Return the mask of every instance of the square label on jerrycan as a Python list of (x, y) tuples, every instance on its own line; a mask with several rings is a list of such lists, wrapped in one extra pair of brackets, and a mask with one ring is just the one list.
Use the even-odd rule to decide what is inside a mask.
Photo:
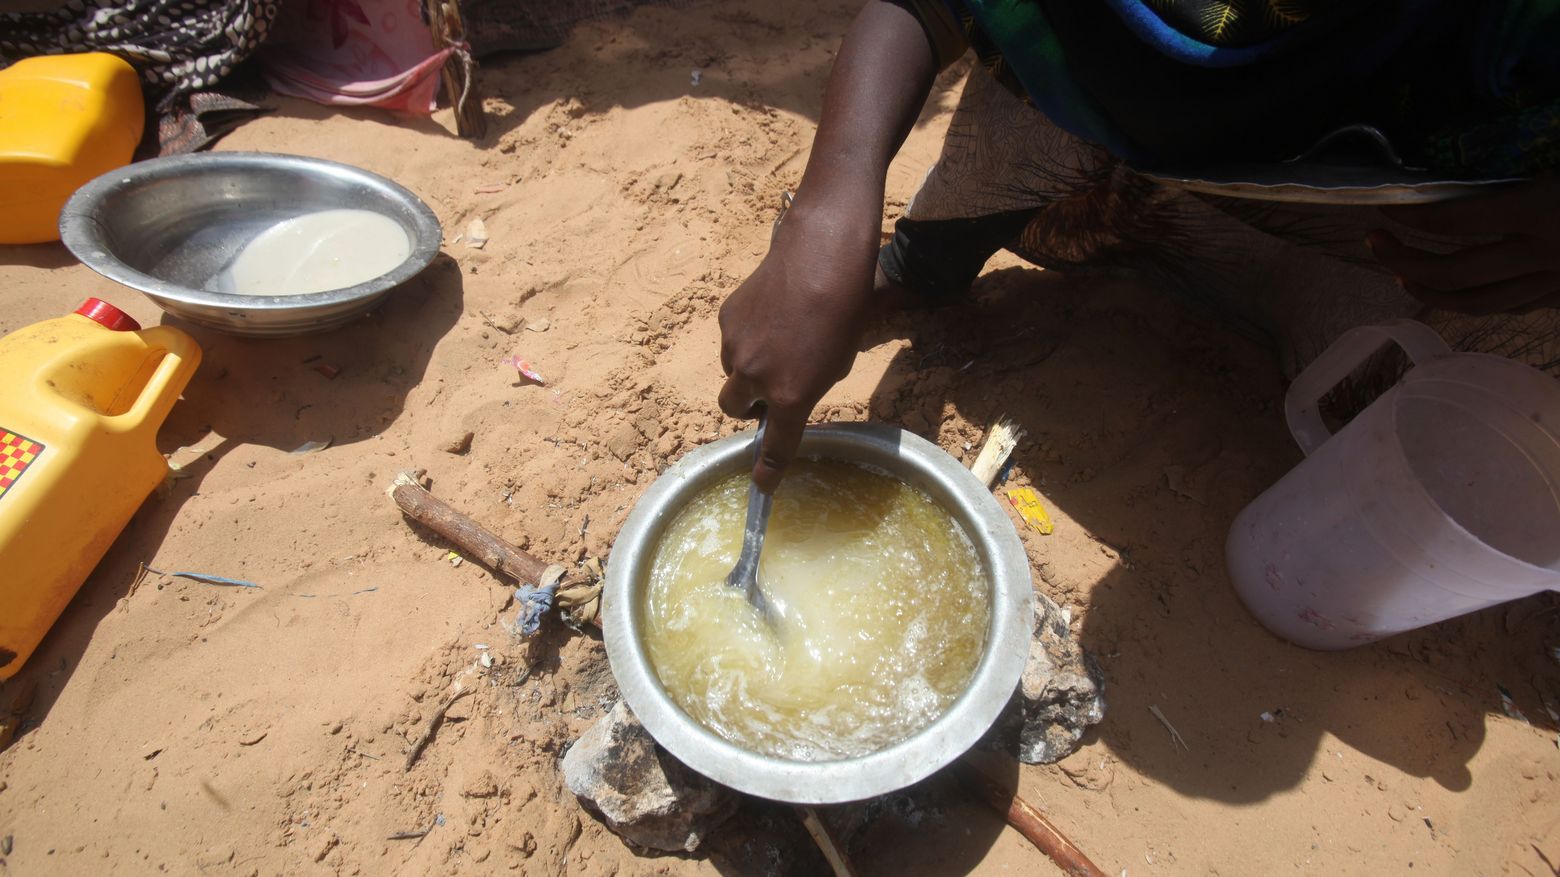
[(3, 499), (8, 491), (45, 450), (45, 445), (0, 427), (0, 499)]

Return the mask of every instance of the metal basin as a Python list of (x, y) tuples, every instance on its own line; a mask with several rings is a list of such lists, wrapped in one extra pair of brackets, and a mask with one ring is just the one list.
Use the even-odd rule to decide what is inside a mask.
[(639, 501), (622, 528), (611, 554), (603, 597), (603, 625), (608, 658), (625, 700), (652, 736), (675, 757), (706, 776), (739, 791), (790, 803), (823, 804), (858, 800), (893, 791), (921, 780), (961, 755), (989, 729), (1014, 692), (1027, 659), (1033, 616), (1033, 592), (1027, 556), (1009, 519), (986, 488), (949, 454), (915, 435), (884, 425), (838, 424), (807, 429), (799, 451), (803, 457), (865, 463), (888, 472), (927, 492), (961, 524), (989, 573), (991, 615), (983, 654), (965, 691), (932, 723), (899, 744), (861, 757), (819, 762), (802, 762), (751, 752), (713, 733), (683, 711), (666, 692), (643, 645), (645, 591), (655, 552), (665, 530), (693, 497), (723, 478), (748, 469), (752, 463), (751, 432), (732, 436), (690, 452), (658, 478)]
[[(392, 289), (424, 269), (438, 250), (442, 235), (436, 216), (416, 195), (386, 178), (348, 165), (306, 157), (260, 153), (209, 153), (155, 159), (112, 171), (81, 187), (63, 208), (60, 221), (62, 242), (84, 263), (107, 278), (146, 294), (167, 312), (201, 325), (245, 335), (288, 335), (337, 327), (374, 308)], [(375, 211), (399, 223), (411, 243), (411, 252), (400, 265), (373, 280), (350, 287), (300, 295), (252, 296), (209, 291), (208, 284), (255, 236), (283, 220), (336, 207)]]

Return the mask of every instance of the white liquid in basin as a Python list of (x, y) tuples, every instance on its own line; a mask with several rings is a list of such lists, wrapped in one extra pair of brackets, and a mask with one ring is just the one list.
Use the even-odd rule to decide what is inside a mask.
[(242, 249), (230, 264), (212, 279), (216, 292), (245, 295), (298, 295), (350, 287), (379, 277), (404, 262), (412, 248), (407, 235), (397, 221), (376, 212), (357, 209), (332, 209), (292, 217), (265, 230)]
[(883, 474), (845, 463), (798, 461), (779, 488), (761, 560), (759, 584), (780, 617), (772, 628), (725, 579), (740, 549), (748, 479), (744, 474), (723, 481), (696, 497), (668, 529), (657, 550), (647, 591), (645, 643), (654, 669), (674, 701), (700, 723), (747, 749), (796, 760), (815, 761), (864, 755), (909, 737), (939, 716), (966, 687), (984, 648), (989, 616), (989, 580), (972, 543), (949, 514), (925, 494)]

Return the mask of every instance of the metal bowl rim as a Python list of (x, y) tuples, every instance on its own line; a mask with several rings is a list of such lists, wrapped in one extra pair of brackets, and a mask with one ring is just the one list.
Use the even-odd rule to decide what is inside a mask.
[(606, 652), (625, 701), (655, 740), (690, 768), (738, 791), (793, 804), (830, 804), (864, 799), (903, 788), (925, 778), (967, 751), (989, 730), (1013, 695), (1027, 660), (1033, 621), (1033, 591), (1027, 554), (1011, 523), (992, 495), (966, 468), (934, 444), (898, 428), (879, 424), (832, 424), (807, 428), (799, 453), (803, 457), (830, 457), (817, 452), (820, 446), (847, 445), (867, 453), (862, 457), (837, 457), (878, 466), (904, 477), (909, 469), (955, 493), (960, 507), (949, 509), (991, 563), (991, 626), (982, 657), (964, 693), (937, 719), (907, 739), (862, 757), (806, 763), (755, 753), (725, 740), (686, 714), (667, 696), (640, 642), (633, 604), (640, 599), (644, 568), (653, 560), (653, 538), (657, 538), (693, 494), (734, 466), (745, 467), (751, 459), (751, 432), (740, 433), (691, 451), (663, 473), (636, 504), (617, 537), (607, 571), (602, 610)]
[[(290, 154), (259, 152), (217, 152), (161, 157), (140, 162), (105, 173), (76, 190), (61, 211), (60, 228), (62, 242), (81, 261), (103, 277), (161, 300), (233, 311), (255, 310), (302, 311), (316, 306), (343, 305), (382, 294), (419, 274), (432, 260), (442, 244), (442, 229), (431, 209), (417, 195), (391, 179), (359, 167), (325, 159)], [(405, 260), (387, 273), (355, 286), (298, 295), (255, 296), (213, 292), (171, 283), (130, 267), (105, 247), (100, 224), (92, 209), (129, 184), (180, 176), (191, 171), (220, 166), (262, 166), (309, 174), (325, 173), (377, 188), (411, 212), (415, 230), (412, 249)]]

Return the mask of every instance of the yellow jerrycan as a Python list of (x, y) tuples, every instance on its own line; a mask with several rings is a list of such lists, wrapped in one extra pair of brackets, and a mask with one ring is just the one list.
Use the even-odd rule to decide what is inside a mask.
[(142, 502), (166, 478), (167, 464), (155, 445), (156, 433), (200, 362), (201, 352), (189, 335), (168, 326), (143, 330), (127, 314), (98, 299), (89, 299), (75, 313), (28, 326), (0, 339), (0, 680), (8, 679), (21, 668)]
[(57, 240), (60, 210), (77, 188), (98, 176), (129, 163), (142, 136), (145, 119), (143, 99), (137, 74), (130, 64), (109, 53), (86, 53), (25, 58), (0, 71), (0, 244), (23, 244)]

